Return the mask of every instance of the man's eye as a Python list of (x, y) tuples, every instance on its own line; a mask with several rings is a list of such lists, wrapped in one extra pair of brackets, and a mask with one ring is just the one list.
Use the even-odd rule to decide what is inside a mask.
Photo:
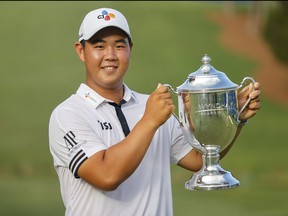
[(120, 48), (126, 48), (126, 45), (120, 44), (122, 45), (118, 45), (115, 47)]
[(102, 45), (95, 45), (94, 47), (97, 49), (103, 49), (105, 47)]

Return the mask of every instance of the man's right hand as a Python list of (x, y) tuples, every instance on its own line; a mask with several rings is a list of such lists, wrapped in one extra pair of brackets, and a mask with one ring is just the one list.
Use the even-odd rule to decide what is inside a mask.
[(158, 85), (157, 89), (153, 92), (151, 94), (148, 100), (146, 105), (146, 109), (143, 118), (144, 118), (154, 124), (157, 128), (163, 124), (173, 113), (175, 110), (175, 106), (171, 97), (171, 94), (168, 88), (168, 87), (162, 85)]

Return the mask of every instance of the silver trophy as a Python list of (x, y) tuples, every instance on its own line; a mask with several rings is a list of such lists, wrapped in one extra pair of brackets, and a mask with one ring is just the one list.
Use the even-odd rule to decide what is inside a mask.
[[(219, 153), (225, 149), (230, 144), (236, 133), (237, 127), (240, 122), (239, 117), (240, 113), (246, 108), (250, 100), (248, 99), (240, 111), (238, 108), (237, 90), (243, 87), (244, 83), (248, 81), (255, 83), (254, 79), (249, 77), (244, 78), (240, 85), (233, 83), (223, 72), (217, 71), (210, 63), (211, 59), (206, 54), (202, 59), (203, 65), (197, 71), (190, 74), (185, 82), (175, 90), (168, 84), (164, 85), (169, 87), (172, 92), (178, 95), (178, 104), (179, 118), (174, 114), (180, 123), (181, 128), (185, 137), (190, 144), (197, 150), (202, 153), (203, 163), (201, 170), (193, 174), (190, 180), (185, 184), (185, 188), (189, 190), (215, 190), (233, 188), (239, 186), (239, 181), (233, 177), (231, 173), (223, 169), (220, 165), (220, 158)], [(200, 142), (195, 145), (194, 136)]]

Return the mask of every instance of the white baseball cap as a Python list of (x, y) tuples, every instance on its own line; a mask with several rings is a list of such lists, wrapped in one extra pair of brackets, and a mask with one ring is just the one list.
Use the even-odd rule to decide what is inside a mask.
[(79, 42), (83, 40), (88, 40), (97, 32), (102, 29), (106, 27), (112, 26), (117, 27), (124, 31), (130, 38), (131, 40), (131, 36), (129, 26), (127, 21), (123, 14), (118, 11), (114, 9), (108, 8), (100, 8), (89, 12), (84, 18), (80, 26), (78, 38)]

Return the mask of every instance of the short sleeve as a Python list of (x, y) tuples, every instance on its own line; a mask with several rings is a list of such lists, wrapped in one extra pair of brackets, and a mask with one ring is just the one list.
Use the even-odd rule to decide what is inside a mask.
[(99, 151), (107, 148), (101, 138), (99, 134), (92, 127), (88, 119), (81, 114), (81, 112), (77, 111), (72, 108), (65, 107), (55, 108), (50, 118), (49, 127), (49, 142), (50, 150), (54, 160), (54, 167), (61, 166), (68, 168), (73, 174), (77, 179), (78, 177), (77, 172), (82, 163), (95, 153)]
[[(184, 136), (179, 123), (172, 115), (172, 118), (169, 119), (170, 123), (171, 131), (171, 148), (170, 159), (172, 163), (177, 164), (184, 156), (190, 152), (193, 148), (187, 141)], [(197, 142), (196, 138), (195, 141), (196, 142)]]

